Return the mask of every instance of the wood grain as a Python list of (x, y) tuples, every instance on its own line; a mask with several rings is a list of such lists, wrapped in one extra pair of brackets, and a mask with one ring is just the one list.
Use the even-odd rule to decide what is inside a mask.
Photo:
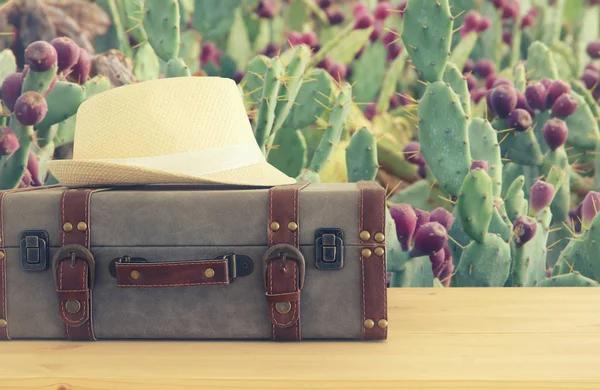
[(13, 341), (0, 343), (0, 389), (84, 389), (171, 390), (200, 388), (205, 389), (453, 389), (600, 389), (600, 289), (443, 289), (394, 289), (389, 292), (390, 319), (389, 340), (385, 342), (307, 342), (285, 344), (266, 342), (128, 342), (110, 341), (90, 343), (76, 343), (57, 341)]

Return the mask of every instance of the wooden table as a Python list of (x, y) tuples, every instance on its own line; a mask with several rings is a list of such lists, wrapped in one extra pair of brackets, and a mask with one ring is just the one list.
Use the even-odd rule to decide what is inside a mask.
[(83, 389), (172, 390), (197, 388), (238, 389), (448, 389), (600, 389), (600, 289), (585, 288), (575, 289), (445, 289), (394, 289), (389, 292), (390, 332), (388, 342), (306, 342), (290, 344), (275, 344), (268, 342), (107, 342), (84, 343), (24, 341), (0, 343), (0, 389)]

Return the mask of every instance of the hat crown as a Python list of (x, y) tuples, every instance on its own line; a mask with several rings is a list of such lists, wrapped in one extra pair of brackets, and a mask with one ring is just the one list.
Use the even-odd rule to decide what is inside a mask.
[(215, 77), (181, 77), (148, 81), (116, 88), (91, 98), (81, 105), (77, 115), (73, 159), (110, 159), (148, 157), (185, 153), (248, 143), (255, 140), (247, 115), (240, 90), (233, 80)]

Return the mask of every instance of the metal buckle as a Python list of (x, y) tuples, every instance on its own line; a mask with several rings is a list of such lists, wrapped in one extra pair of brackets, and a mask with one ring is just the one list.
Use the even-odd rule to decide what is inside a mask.
[(267, 290), (267, 268), (269, 263), (276, 258), (282, 258), (294, 261), (299, 264), (299, 291), (304, 287), (306, 263), (301, 251), (297, 248), (288, 244), (278, 244), (270, 247), (265, 253), (263, 260), (263, 278), (265, 290)]
[(86, 248), (80, 245), (66, 245), (58, 250), (54, 256), (53, 261), (53, 272), (55, 280), (55, 283), (58, 287), (58, 279), (57, 272), (60, 264), (64, 261), (70, 261), (73, 268), (76, 264), (76, 260), (83, 260), (87, 262), (89, 267), (89, 286), (90, 290), (93, 289), (95, 281), (95, 260), (92, 253)]
[(229, 281), (232, 282), (239, 277), (250, 275), (254, 269), (254, 263), (251, 257), (244, 255), (229, 254), (221, 257), (222, 259), (227, 260), (228, 264), (229, 272)]

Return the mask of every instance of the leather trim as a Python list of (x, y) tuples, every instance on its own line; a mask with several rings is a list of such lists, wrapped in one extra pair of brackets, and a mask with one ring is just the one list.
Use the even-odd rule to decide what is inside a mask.
[[(360, 192), (360, 232), (365, 231), (369, 232), (369, 240), (361, 240), (360, 254), (361, 264), (362, 311), (363, 315), (361, 324), (362, 330), (362, 339), (369, 340), (385, 340), (387, 336), (387, 299), (386, 276), (386, 263), (385, 250), (382, 256), (377, 256), (374, 249), (378, 247), (385, 247), (385, 241), (377, 242), (376, 238), (385, 236), (385, 219), (386, 197), (385, 190), (375, 181), (359, 181), (358, 185)], [(365, 257), (361, 251), (365, 248), (371, 249), (369, 257)]]
[(8, 325), (8, 321), (6, 299), (7, 272), (6, 267), (7, 258), (6, 257), (7, 254), (4, 248), (3, 217), (3, 203), (6, 192), (0, 192), (0, 258), (1, 256), (0, 263), (0, 320), (6, 321), (6, 324), (0, 328), (0, 340), (10, 340)]
[[(115, 265), (117, 281), (118, 287), (143, 288), (175, 287), (194, 286), (225, 285), (229, 284), (230, 273), (227, 259), (221, 260), (210, 260), (179, 262), (155, 263), (124, 263)], [(204, 272), (211, 268), (215, 274), (211, 277), (207, 277)], [(132, 279), (130, 276), (133, 271), (137, 271), (138, 279)]]
[[(69, 340), (86, 341), (96, 340), (93, 329), (92, 310), (92, 289), (94, 270), (90, 268), (95, 266), (93, 259), (85, 259), (79, 254), (73, 253), (73, 258), (66, 256), (57, 260), (57, 292), (59, 299), (59, 315), (65, 326), (66, 335)], [(83, 189), (65, 190), (61, 198), (61, 246), (78, 245), (90, 249), (90, 205), (91, 195), (98, 190)], [(77, 301), (80, 310), (74, 313), (68, 311), (68, 301)], [(65, 224), (70, 224), (70, 229), (64, 229)], [(76, 297), (80, 299), (68, 299)]]
[[(296, 341), (301, 339), (300, 316), (300, 275), (305, 271), (300, 269), (300, 262), (288, 259), (284, 256), (271, 258), (267, 264), (266, 277), (266, 292), (268, 304), (268, 316), (271, 323), (271, 339), (278, 341)], [(306, 187), (309, 183), (298, 183), (290, 185), (274, 187), (269, 190), (268, 199), (268, 225), (267, 227), (269, 248), (275, 245), (286, 244), (298, 249), (299, 243), (299, 230), (298, 205), (299, 191)], [(273, 297), (280, 294), (292, 294), (294, 300), (290, 299), (290, 310), (281, 314), (277, 309), (277, 300)], [(278, 225), (278, 229), (272, 229), (274, 223)], [(295, 229), (290, 229), (290, 224), (295, 224)]]

